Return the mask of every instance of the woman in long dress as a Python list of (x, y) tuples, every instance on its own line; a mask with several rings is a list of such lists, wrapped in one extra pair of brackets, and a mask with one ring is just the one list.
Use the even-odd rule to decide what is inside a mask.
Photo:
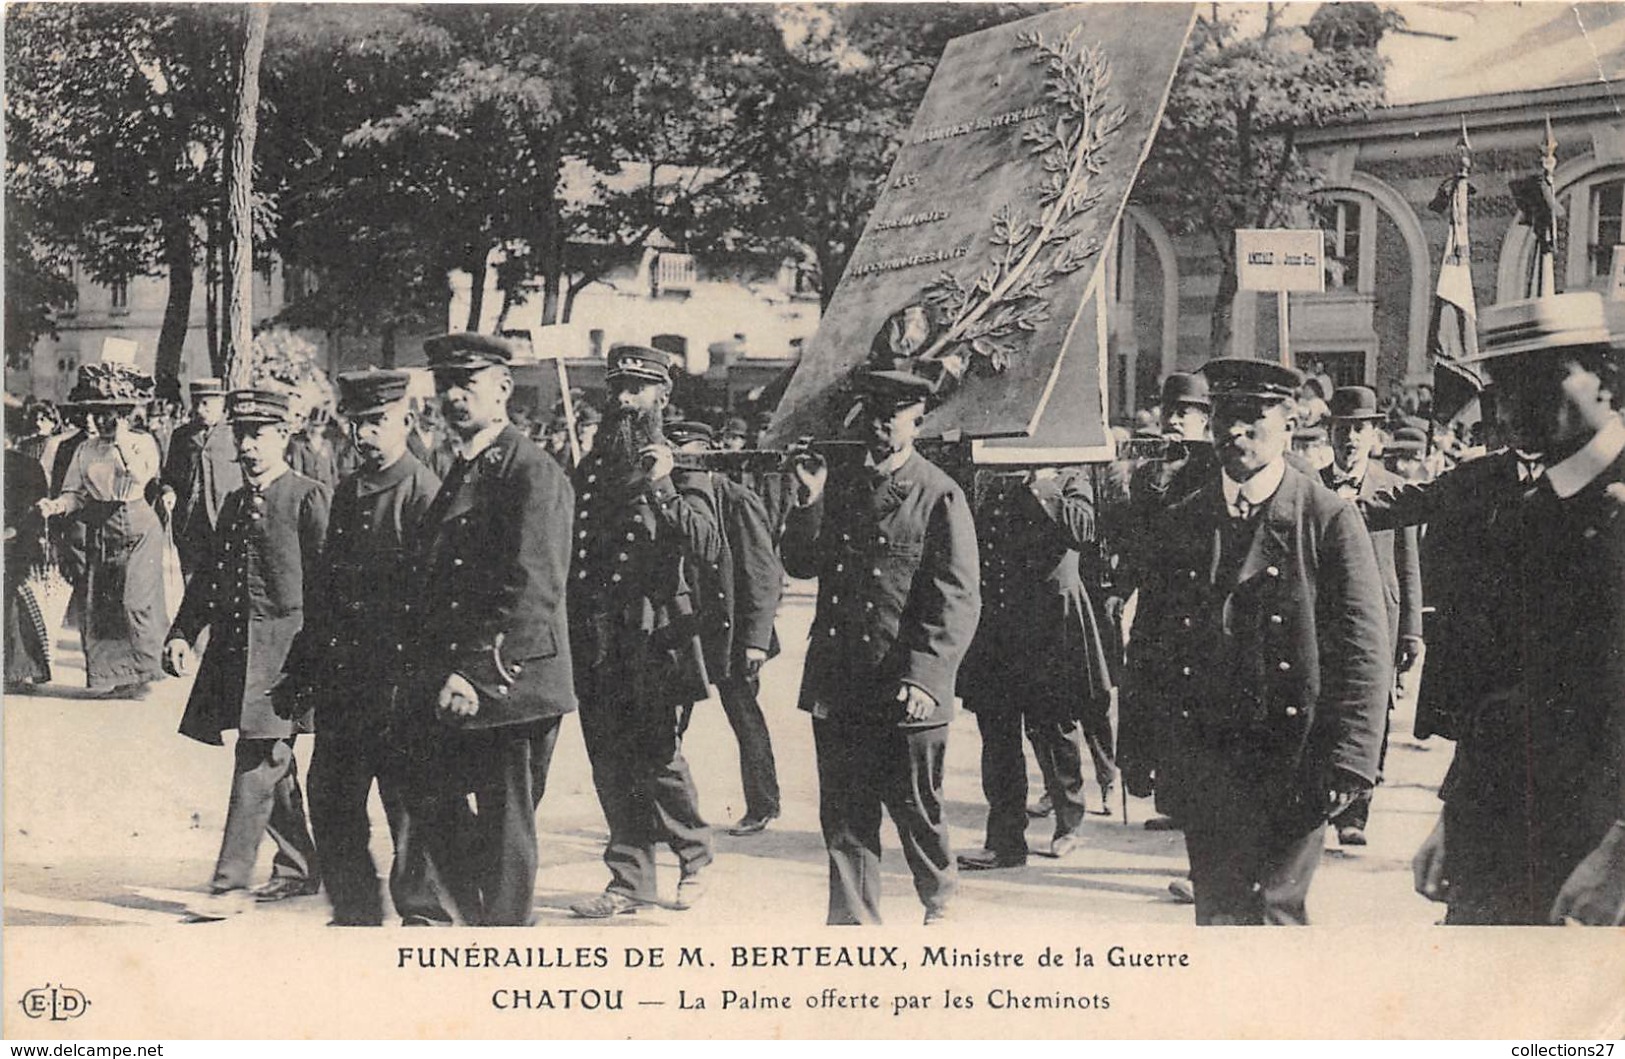
[(74, 515), (86, 528), (85, 591), (81, 629), (89, 688), (108, 691), (111, 697), (142, 698), (150, 681), (163, 676), (161, 656), (168, 623), (163, 588), (164, 529), (151, 503), (161, 463), (157, 444), (150, 435), (130, 429), (133, 410), (153, 397), (153, 379), (123, 364), (89, 364), (80, 368), (80, 383), (98, 433), (76, 449), (58, 498), (42, 500), (37, 506), (43, 515)]

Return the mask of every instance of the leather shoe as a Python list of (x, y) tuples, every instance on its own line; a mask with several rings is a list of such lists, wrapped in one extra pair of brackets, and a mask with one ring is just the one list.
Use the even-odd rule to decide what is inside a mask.
[(957, 862), (960, 869), (968, 871), (978, 871), (1022, 867), (1028, 862), (1025, 855), (1016, 855), (1000, 854), (990, 850), (983, 849), (977, 851), (958, 854)]
[(928, 906), (925, 911), (923, 921), (924, 926), (940, 925), (949, 921), (953, 918), (945, 906)]
[(677, 886), (675, 898), (671, 905), (674, 910), (687, 910), (692, 908), (705, 894), (709, 888), (709, 881), (702, 869), (681, 875)]
[(255, 900), (260, 903), (270, 903), (296, 897), (311, 896), (319, 892), (320, 880), (309, 879), (282, 878), (273, 880), (253, 892)]
[(1049, 794), (1045, 793), (1037, 802), (1027, 807), (1026, 812), (1030, 818), (1038, 819), (1047, 817), (1053, 812), (1053, 804)]
[(1049, 856), (1056, 859), (1063, 858), (1075, 851), (1078, 845), (1078, 840), (1075, 834), (1070, 833), (1057, 836), (1051, 842)]
[(1185, 878), (1176, 878), (1168, 883), (1168, 891), (1179, 903), (1190, 904), (1195, 904), (1194, 887), (1190, 880)]
[(1177, 831), (1183, 829), (1169, 816), (1156, 816), (1146, 820), (1143, 825), (1145, 830), (1152, 831)]
[(617, 915), (634, 913), (645, 903), (622, 892), (610, 890), (578, 903), (571, 905), (571, 910), (574, 915), (584, 918), (603, 919), (611, 918)]
[(747, 836), (757, 834), (765, 830), (772, 821), (777, 818), (778, 813), (766, 815), (745, 815), (735, 825), (729, 829), (729, 834), (735, 836)]
[(1367, 846), (1367, 839), (1364, 830), (1359, 827), (1350, 825), (1339, 827), (1337, 833), (1338, 842), (1340, 846)]
[(245, 889), (236, 889), (211, 890), (208, 896), (188, 904), (186, 911), (190, 920), (203, 922), (224, 920), (250, 912), (255, 904), (253, 895)]

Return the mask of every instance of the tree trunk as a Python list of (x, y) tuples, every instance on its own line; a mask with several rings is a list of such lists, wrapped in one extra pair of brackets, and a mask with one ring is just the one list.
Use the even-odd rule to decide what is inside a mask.
[(469, 307), (465, 330), (471, 332), (480, 332), (481, 328), (486, 290), (486, 264), (490, 249), (482, 244), (479, 248), (470, 250), (469, 257), (464, 266), (471, 276)]
[(227, 181), (228, 219), (226, 253), (227, 286), (225, 343), (226, 381), (229, 388), (246, 388), (252, 381), (252, 353), (253, 220), (252, 216), (253, 170), (260, 92), (259, 77), (269, 15), (269, 4), (255, 2), (244, 11), (244, 33), (235, 89), (236, 112), (228, 148)]
[(543, 280), (543, 305), (540, 319), (542, 326), (550, 325), (560, 322), (560, 311), (562, 278), (560, 265), (556, 261), (550, 260), (544, 263)]
[(207, 347), (211, 373), (223, 378), (224, 368), (221, 345), (221, 304), (219, 248), (220, 229), (217, 213), (212, 209), (207, 213), (205, 275)]
[(396, 361), (396, 337), (397, 327), (393, 322), (382, 326), (380, 357), (384, 368), (394, 368)]
[(155, 372), (159, 395), (169, 399), (178, 400), (182, 391), (180, 373), (185, 341), (190, 323), (190, 308), (194, 286), (194, 261), (190, 221), (184, 217), (173, 217), (165, 224), (164, 241), (164, 255), (168, 278), (168, 296), (155, 354)]

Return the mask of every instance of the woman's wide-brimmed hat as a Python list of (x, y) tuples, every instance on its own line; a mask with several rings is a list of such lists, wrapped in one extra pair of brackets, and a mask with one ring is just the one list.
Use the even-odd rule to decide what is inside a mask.
[(155, 397), (155, 380), (150, 376), (131, 365), (115, 362), (83, 364), (79, 369), (77, 384), (74, 389), (73, 404), (85, 407), (132, 407), (150, 402)]

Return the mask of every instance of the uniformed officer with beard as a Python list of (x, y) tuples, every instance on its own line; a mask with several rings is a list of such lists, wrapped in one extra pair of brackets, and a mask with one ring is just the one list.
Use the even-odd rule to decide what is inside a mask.
[(958, 883), (943, 809), (943, 778), (956, 675), (977, 628), (981, 600), (976, 529), (961, 487), (914, 449), (931, 391), (930, 383), (906, 371), (882, 370), (861, 375), (861, 428), (867, 450), (864, 462), (831, 469), (820, 457), (808, 456), (795, 464), (798, 492), (780, 546), (790, 575), (820, 580), (799, 705), (812, 714), (819, 774), (821, 824), (828, 852), (830, 879), (829, 924), (880, 923), (881, 807), (891, 813), (929, 925), (944, 919)]
[(688, 909), (703, 895), (713, 854), (710, 831), (700, 813), (692, 777), (680, 747), (681, 711), (708, 697), (708, 675), (700, 637), (699, 572), (720, 559), (722, 538), (707, 474), (678, 472), (661, 425), (671, 394), (670, 357), (660, 350), (618, 344), (609, 354), (609, 407), (592, 451), (585, 455), (575, 473), (577, 499), (569, 598), (570, 630), (583, 732), (598, 795), (610, 830), (603, 858), (612, 875), (605, 892), (571, 906), (583, 918), (609, 918), (658, 901), (655, 844), (669, 844), (681, 863), (673, 908)]

